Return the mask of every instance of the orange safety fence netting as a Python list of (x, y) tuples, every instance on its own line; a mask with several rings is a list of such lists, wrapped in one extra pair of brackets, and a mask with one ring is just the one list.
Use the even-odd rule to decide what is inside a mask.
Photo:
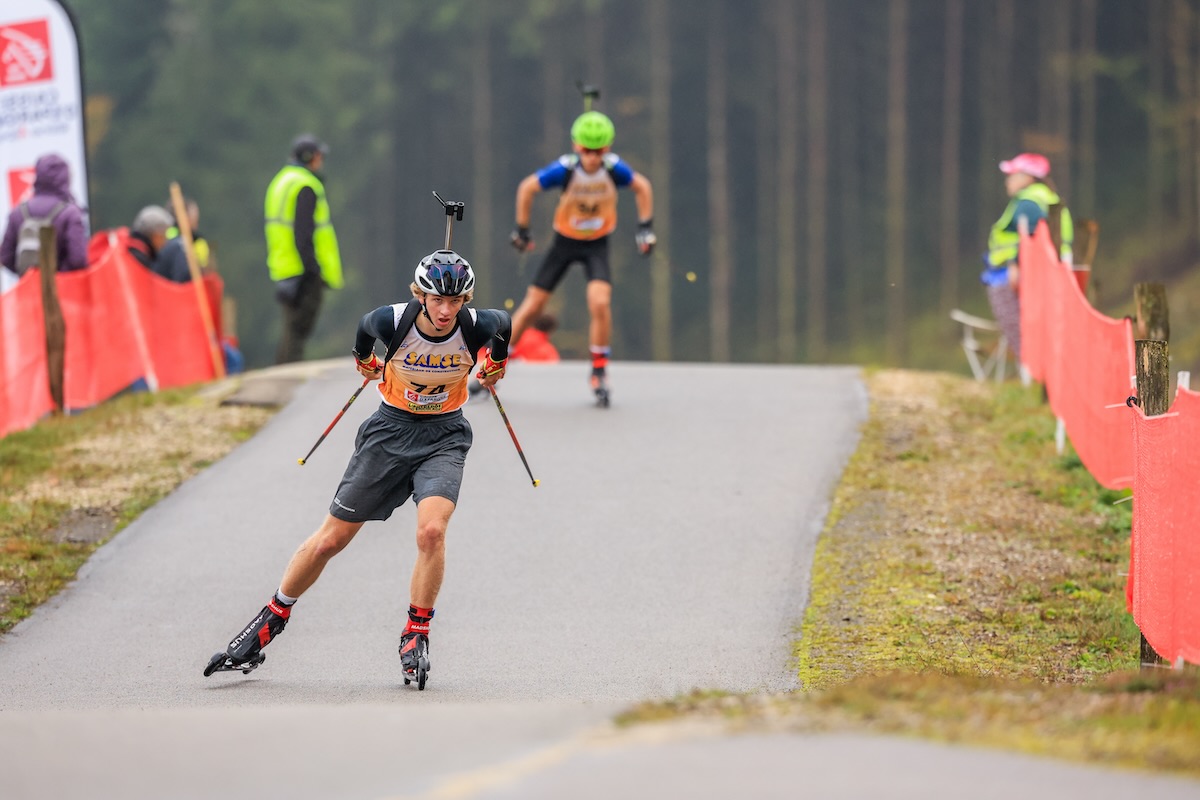
[(1192, 664), (1200, 663), (1200, 494), (1195, 490), (1200, 470), (1200, 393), (1180, 388), (1169, 413), (1147, 418), (1139, 407), (1132, 408), (1135, 455), (1134, 498), (1130, 566), (1126, 589), (1127, 603), (1137, 625), (1156, 653), (1173, 664), (1179, 657)]
[(1043, 222), (1032, 237), (1023, 237), (1020, 249), (1021, 361), (1031, 376), (1044, 384), (1053, 411), (1061, 421), (1081, 462), (1101, 485), (1111, 489), (1130, 487), (1133, 477), (1133, 446), (1123, 402), (1133, 392), (1134, 354), (1131, 324), (1128, 319), (1112, 319), (1096, 311), (1086, 299), (1072, 270), (1058, 260), (1046, 226)]
[(30, 271), (13, 289), (0, 295), (0, 397), (0, 436), (31, 426), (41, 417), (53, 410), (53, 400), (49, 389), (45, 334), (42, 312), (41, 289), (36, 271)]
[[(80, 409), (99, 404), (144, 377), (151, 388), (171, 388), (214, 378), (215, 371), (195, 289), (189, 284), (176, 284), (150, 272), (126, 252), (126, 229), (98, 235), (108, 241), (95, 240), (89, 252), (95, 259), (86, 270), (56, 274), (56, 282), (66, 333), (63, 401), (68, 409)], [(5, 335), (0, 360), (3, 390), (0, 394), (0, 435), (30, 426), (53, 409), (48, 384), (39, 272), (31, 269), (12, 290), (0, 296), (0, 324)], [(218, 275), (204, 276), (205, 292), (217, 325), (223, 285)]]

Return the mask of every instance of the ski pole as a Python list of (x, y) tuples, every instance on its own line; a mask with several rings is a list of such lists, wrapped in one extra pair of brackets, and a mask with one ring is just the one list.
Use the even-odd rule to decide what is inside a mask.
[(367, 386), (371, 378), (365, 378), (362, 384), (354, 393), (329, 425), (321, 435), (307, 454), (298, 460), (299, 465), (304, 465), (308, 459), (322, 442), (356, 399)]
[(537, 488), (540, 484), (539, 479), (534, 478), (528, 462), (518, 441), (514, 431), (504, 410), (494, 386), (487, 387), (506, 426), (521, 460), (532, 482), (533, 487)]

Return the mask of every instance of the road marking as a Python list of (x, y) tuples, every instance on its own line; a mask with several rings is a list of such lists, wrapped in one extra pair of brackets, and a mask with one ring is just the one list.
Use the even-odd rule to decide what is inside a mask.
[(490, 766), (468, 771), (447, 779), (427, 793), (419, 795), (400, 796), (394, 800), (465, 800), (488, 790), (511, 784), (561, 763), (579, 753), (634, 746), (652, 746), (684, 739), (716, 735), (725, 731), (724, 727), (715, 724), (674, 722), (640, 725), (624, 730), (610, 724), (586, 730), (566, 741), (543, 748), (528, 755)]

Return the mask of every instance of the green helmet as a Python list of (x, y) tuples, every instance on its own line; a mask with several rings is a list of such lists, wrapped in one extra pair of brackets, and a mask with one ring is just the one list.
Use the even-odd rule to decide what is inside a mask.
[(605, 115), (597, 111), (587, 111), (578, 117), (573, 124), (571, 130), (571, 137), (573, 142), (585, 148), (592, 149), (601, 149), (611, 145), (615, 135), (615, 129), (611, 120)]

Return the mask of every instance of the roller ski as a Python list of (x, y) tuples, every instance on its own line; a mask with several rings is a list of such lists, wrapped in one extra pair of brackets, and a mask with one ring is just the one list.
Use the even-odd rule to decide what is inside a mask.
[(283, 631), (292, 609), (273, 598), (229, 644), (225, 651), (214, 653), (202, 673), (207, 677), (217, 672), (240, 671), (244, 674), (249, 674), (265, 661), (265, 654), (261, 649)]
[(265, 661), (265, 653), (260, 653), (247, 661), (241, 662), (235, 662), (224, 650), (212, 656), (204, 670), (204, 676), (208, 677), (217, 672), (238, 671), (248, 675)]
[(402, 661), (403, 679), (406, 686), (415, 682), (418, 690), (424, 690), (430, 668), (429, 651), (429, 639), (424, 633), (408, 632), (402, 636), (399, 651)]
[(606, 408), (610, 406), (610, 394), (605, 371), (603, 368), (593, 368), (590, 382), (597, 407)]

